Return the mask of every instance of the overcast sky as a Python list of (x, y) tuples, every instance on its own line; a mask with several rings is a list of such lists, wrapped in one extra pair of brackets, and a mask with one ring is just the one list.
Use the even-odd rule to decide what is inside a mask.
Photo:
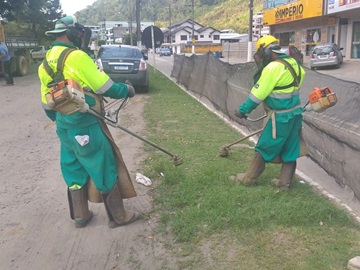
[(72, 15), (76, 12), (85, 8), (89, 5), (93, 4), (96, 1), (94, 0), (60, 0), (60, 3), (62, 7), (64, 13), (65, 13), (68, 15)]

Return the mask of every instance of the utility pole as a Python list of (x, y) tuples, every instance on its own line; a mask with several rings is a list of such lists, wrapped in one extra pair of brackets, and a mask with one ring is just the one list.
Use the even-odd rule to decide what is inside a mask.
[(136, 0), (136, 23), (137, 27), (136, 31), (137, 35), (137, 46), (141, 49), (142, 44), (141, 43), (141, 18), (140, 14), (141, 10), (141, 0)]
[[(194, 6), (195, 8), (194, 0), (192, 0), (192, 5), (191, 3), (192, 11), (192, 33), (191, 37), (192, 47), (192, 54), (196, 53), (195, 52), (195, 42), (194, 27)], [(189, 6), (191, 5), (187, 5), (185, 6)]]
[(132, 0), (128, 0), (129, 10), (129, 25), (130, 41), (130, 45), (133, 45), (132, 27), (132, 6), (131, 4)]
[(171, 21), (171, 4), (169, 4), (169, 32), (170, 40), (169, 40), (171, 51), (172, 49), (172, 39), (171, 26), (172, 22)]
[(195, 44), (194, 27), (194, 0), (192, 0), (192, 54), (196, 53), (195, 52), (195, 48), (194, 44)]
[(252, 58), (252, 37), (253, 19), (253, 0), (250, 0), (249, 7), (249, 13), (250, 11), (249, 18), (249, 30), (248, 45), (248, 49), (247, 62), (251, 62)]

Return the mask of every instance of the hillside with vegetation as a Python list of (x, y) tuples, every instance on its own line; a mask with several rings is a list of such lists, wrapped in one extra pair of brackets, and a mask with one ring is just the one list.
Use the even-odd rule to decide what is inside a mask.
[[(230, 28), (238, 32), (247, 32), (249, 23), (249, 0), (194, 0), (194, 20), (208, 27), (213, 27), (219, 30)], [(162, 27), (166, 27), (170, 25), (181, 21), (185, 19), (192, 18), (193, 14), (192, 4), (192, 0), (142, 0), (141, 7), (141, 21), (154, 21), (157, 26)], [(129, 0), (97, 0), (96, 2), (75, 14), (80, 22), (90, 25), (96, 25), (101, 21), (130, 21), (130, 19), (135, 22), (135, 0), (129, 3)], [(262, 10), (262, 0), (254, 0), (254, 12), (258, 12)]]

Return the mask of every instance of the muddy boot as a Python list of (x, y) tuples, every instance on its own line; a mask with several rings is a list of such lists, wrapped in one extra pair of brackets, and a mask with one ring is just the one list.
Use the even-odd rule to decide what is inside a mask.
[(274, 179), (270, 182), (277, 187), (287, 189), (290, 187), (291, 181), (295, 173), (296, 167), (296, 161), (292, 162), (290, 162), (282, 163), (281, 171), (280, 175), (280, 179)]
[(123, 202), (119, 188), (117, 182), (109, 193), (102, 193), (102, 197), (106, 210), (108, 216), (110, 221), (109, 220), (108, 227), (113, 228), (129, 224), (139, 219), (140, 219), (140, 215), (136, 213), (130, 212), (125, 210)]
[(255, 152), (254, 157), (246, 173), (239, 173), (235, 176), (230, 176), (229, 179), (232, 180), (248, 185), (255, 184), (258, 178), (263, 172), (265, 169), (265, 162), (261, 155), (257, 152)]
[(85, 188), (80, 188), (82, 189), (73, 190), (69, 190), (68, 188), (68, 197), (71, 220), (72, 218), (75, 222), (75, 227), (78, 228), (82, 228), (86, 226), (87, 224), (91, 219), (93, 215), (92, 211), (90, 211), (88, 206), (87, 189)]

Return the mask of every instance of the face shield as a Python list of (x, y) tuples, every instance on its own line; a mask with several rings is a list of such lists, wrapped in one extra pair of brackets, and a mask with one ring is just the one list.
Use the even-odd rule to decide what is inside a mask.
[(71, 40), (74, 44), (76, 46), (82, 50), (86, 52), (88, 51), (88, 47), (91, 37), (92, 32), (90, 28), (84, 26), (78, 23), (75, 23), (75, 26), (71, 28), (72, 33), (73, 31), (74, 40)]
[(264, 67), (263, 66), (264, 50), (265, 49), (260, 48), (254, 55), (253, 57), (256, 64), (258, 68)]

